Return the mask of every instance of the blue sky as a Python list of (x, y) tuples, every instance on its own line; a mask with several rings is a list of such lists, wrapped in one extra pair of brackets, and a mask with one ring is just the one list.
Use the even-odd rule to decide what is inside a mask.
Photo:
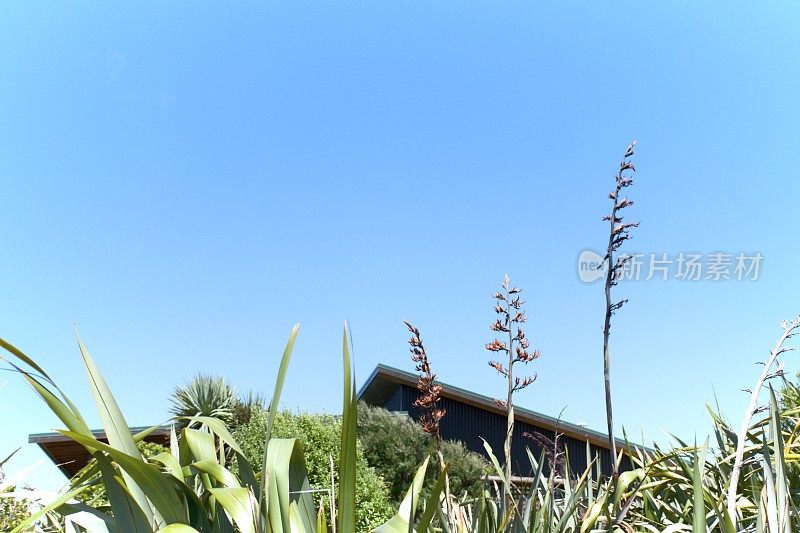
[[(602, 247), (608, 228), (601, 222), (618, 159), (631, 139), (639, 139), (631, 217), (642, 221), (627, 249), (645, 252), (761, 252), (761, 276), (756, 282), (656, 281), (622, 284), (615, 293), (631, 300), (615, 319), (612, 340), (615, 420), (630, 433), (664, 441), (663, 428), (690, 440), (710, 431), (704, 403), (717, 397), (730, 418), (739, 420), (748, 388), (779, 331), (776, 323), (800, 312), (797, 283), (799, 71), (798, 9), (792, 5), (661, 3), (397, 2), (104, 5), (6, 2), (0, 6), (0, 248), (0, 336), (18, 345), (48, 369), (97, 425), (71, 326), (76, 323), (133, 425), (148, 425), (166, 419), (169, 392), (198, 372), (225, 374), (240, 390), (271, 391), (280, 352), (293, 322), (303, 323), (283, 399), (286, 408), (337, 412), (341, 406), (340, 334), (344, 319), (352, 324), (359, 385), (379, 361), (410, 370), (403, 317), (420, 327), (435, 369), (443, 380), (488, 395), (502, 395), (502, 381), (487, 367), (491, 297), (506, 271), (526, 292), (529, 337), (543, 355), (533, 366), (540, 379), (517, 397), (520, 405), (549, 414), (603, 430), (602, 343), (603, 286), (581, 284), (575, 268), (579, 252)], [(4, 374), (0, 391), (0, 455), (24, 444), (28, 435), (60, 426), (16, 375)], [(59, 479), (46, 464), (30, 481), (38, 486), (56, 487)], [(26, 447), (15, 463), (19, 468), (44, 459), (35, 448)]]

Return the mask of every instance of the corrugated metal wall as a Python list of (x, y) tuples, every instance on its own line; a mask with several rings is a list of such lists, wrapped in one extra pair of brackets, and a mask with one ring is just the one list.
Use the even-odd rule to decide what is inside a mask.
[[(501, 463), (506, 430), (506, 417), (463, 403), (449, 399), (443, 398), (440, 405), (448, 411), (441, 423), (440, 431), (443, 438), (462, 441), (468, 449), (486, 455), (481, 438), (486, 440)], [(526, 452), (526, 447), (530, 449), (537, 461), (542, 452), (542, 444), (535, 439), (525, 435), (535, 433), (541, 435), (551, 443), (556, 434), (552, 431), (517, 422), (514, 429), (512, 453), (512, 470), (515, 475), (528, 476), (532, 475), (532, 467)], [(572, 472), (580, 475), (587, 467), (587, 453), (586, 442), (561, 435), (560, 442), (567, 455)], [(420, 410), (412, 404), (419, 394), (416, 388), (400, 385), (384, 407), (393, 411), (406, 411), (415, 419), (419, 418)], [(592, 458), (599, 455), (600, 468), (603, 474), (610, 475), (610, 451), (591, 444), (590, 451)], [(626, 461), (622, 468), (626, 469), (630, 467)], [(549, 466), (545, 471), (549, 474)]]

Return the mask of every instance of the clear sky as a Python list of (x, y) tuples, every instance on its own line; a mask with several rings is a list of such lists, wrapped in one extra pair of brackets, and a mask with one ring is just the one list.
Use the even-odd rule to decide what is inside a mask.
[[(763, 260), (758, 281), (644, 281), (623, 283), (615, 293), (631, 300), (614, 321), (612, 374), (617, 424), (632, 434), (663, 441), (663, 428), (690, 440), (704, 438), (710, 427), (704, 404), (716, 395), (729, 417), (738, 420), (761, 360), (779, 333), (777, 322), (800, 312), (797, 267), (800, 113), (800, 14), (795, 4), (636, 2), (402, 2), (140, 3), (134, 4), (2, 2), (0, 10), (0, 335), (25, 350), (53, 374), (95, 425), (99, 425), (72, 332), (75, 322), (134, 426), (166, 420), (170, 390), (198, 372), (225, 374), (240, 390), (271, 391), (281, 349), (294, 321), (303, 323), (282, 401), (288, 409), (340, 411), (342, 321), (352, 324), (359, 385), (379, 361), (410, 370), (403, 317), (419, 326), (440, 379), (488, 395), (501, 396), (504, 384), (486, 365), (493, 292), (506, 272), (526, 292), (529, 337), (543, 355), (534, 365), (539, 381), (518, 396), (518, 404), (536, 410), (603, 430), (602, 343), (603, 286), (579, 281), (576, 260), (582, 249), (603, 247), (613, 174), (627, 143), (639, 139), (630, 218), (642, 220), (626, 250), (657, 253), (761, 252)], [(0, 456), (25, 443), (28, 434), (60, 427), (18, 376), (4, 372), (0, 392)], [(52, 469), (44, 465), (30, 481), (41, 486), (57, 485)], [(18, 469), (45, 458), (28, 446), (14, 463)], [(786, 368), (797, 370), (796, 356), (789, 355)]]

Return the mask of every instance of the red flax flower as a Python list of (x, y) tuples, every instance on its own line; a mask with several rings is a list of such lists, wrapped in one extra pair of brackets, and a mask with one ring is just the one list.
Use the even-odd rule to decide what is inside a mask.
[(439, 407), (439, 403), (442, 386), (436, 383), (436, 375), (432, 373), (431, 368), (425, 348), (421, 339), (419, 330), (408, 321), (403, 321), (412, 335), (409, 341), (412, 361), (416, 363), (415, 369), (420, 373), (417, 385), (420, 395), (412, 404), (422, 410), (419, 421), (424, 431), (429, 434), (439, 438), (440, 422), (447, 412), (444, 408)]

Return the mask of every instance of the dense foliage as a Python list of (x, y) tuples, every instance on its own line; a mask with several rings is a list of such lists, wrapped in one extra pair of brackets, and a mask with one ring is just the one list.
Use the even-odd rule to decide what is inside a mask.
[[(94, 457), (96, 465), (83, 480), (73, 480), (68, 490), (15, 527), (13, 533), (40, 529), (37, 525), (51, 510), (65, 516), (81, 511), (101, 519), (110, 531), (181, 533), (247, 533), (314, 532), (326, 530), (325, 508), (315, 508), (306, 471), (303, 445), (300, 440), (272, 437), (272, 418), (268, 419), (264, 437), (267, 442), (260, 468), (250, 463), (221, 420), (213, 417), (196, 417), (178, 433), (172, 432), (170, 450), (147, 459), (142, 456), (122, 412), (96, 364), (80, 340), (79, 346), (91, 389), (108, 440), (105, 444), (93, 435), (77, 407), (43, 369), (16, 347), (0, 339), (0, 346), (7, 354), (1, 357), (23, 376), (66, 428), (62, 433), (85, 447)], [(343, 340), (344, 386), (338, 485), (335, 506), (339, 532), (356, 531), (356, 503), (355, 499), (357, 443), (355, 425), (357, 404), (355, 397), (346, 331)], [(299, 326), (295, 326), (287, 343), (277, 375), (274, 395), (270, 404), (270, 413), (275, 414)], [(75, 498), (98, 483), (104, 484), (110, 508), (75, 503)], [(235, 472), (230, 469), (231, 461), (236, 465)]]
[(10, 495), (15, 493), (16, 487), (13, 482), (6, 481), (4, 468), (6, 464), (17, 452), (15, 451), (0, 462), (0, 531), (7, 531), (22, 520), (29, 514), (27, 501), (21, 498), (10, 497)]
[[(423, 431), (419, 424), (406, 415), (389, 412), (385, 409), (368, 405), (362, 402), (359, 406), (358, 415), (358, 435), (367, 460), (379, 473), (389, 486), (391, 499), (396, 504), (401, 501), (413, 479), (416, 470), (426, 457), (437, 452), (438, 448), (436, 439)], [(471, 497), (479, 496), (483, 489), (485, 476), (489, 471), (489, 463), (481, 456), (468, 450), (460, 441), (441, 441), (441, 451), (448, 468), (450, 489), (453, 494), (460, 496), (466, 493)], [(428, 494), (436, 480), (437, 468), (429, 468), (423, 491), (423, 497)]]
[[(273, 437), (290, 438), (297, 438), (304, 443), (306, 467), (310, 486), (315, 489), (329, 489), (331, 485), (330, 478), (330, 458), (334, 461), (334, 482), (338, 485), (338, 478), (342, 423), (341, 418), (330, 415), (318, 414), (280, 412), (275, 415), (272, 431)], [(356, 459), (356, 514), (358, 531), (370, 531), (390, 518), (394, 511), (389, 501), (389, 493), (384, 482), (374, 469), (369, 466), (362, 450), (358, 447)], [(234, 430), (233, 435), (241, 447), (246, 458), (253, 464), (257, 463), (264, 454), (264, 439), (269, 419), (268, 412), (262, 410), (252, 414), (249, 422)], [(328, 492), (315, 493), (315, 501), (318, 508), (322, 499), (327, 507)]]
[[(344, 386), (342, 417), (277, 415), (277, 407), (294, 340), (295, 329), (284, 353), (269, 411), (252, 419), (265, 421), (253, 434), (265, 436), (266, 450), (259, 469), (253, 462), (218, 418), (202, 417), (172, 436), (170, 450), (144, 459), (116, 402), (92, 358), (79, 342), (91, 389), (109, 441), (108, 445), (94, 438), (80, 412), (42, 368), (16, 348), (0, 339), (0, 346), (13, 358), (16, 368), (67, 428), (63, 433), (93, 452), (97, 468), (81, 480), (74, 480), (69, 489), (11, 530), (15, 533), (36, 530), (36, 523), (54, 512), (63, 517), (80, 510), (102, 519), (111, 531), (179, 533), (321, 533), (328, 530), (326, 515), (335, 507), (337, 531), (347, 533), (366, 531), (357, 521), (358, 493), (368, 483), (357, 475), (363, 460), (358, 448), (356, 430), (358, 411), (346, 334), (343, 340)], [(487, 489), (473, 498), (461, 498), (448, 489), (448, 467), (439, 470), (435, 456), (424, 458), (394, 516), (373, 530), (379, 533), (473, 533), (528, 532), (532, 533), (651, 532), (791, 533), (800, 529), (800, 431), (800, 412), (789, 395), (781, 402), (767, 382), (768, 403), (746, 414), (744, 420), (753, 422), (738, 434), (718, 413), (711, 412), (715, 441), (698, 446), (680, 442), (667, 451), (627, 448), (633, 467), (616, 478), (595, 478), (592, 467), (583, 472), (565, 471), (563, 476), (543, 476), (543, 457), (529, 457), (534, 468), (531, 486), (523, 486), (505, 498)], [(308, 471), (330, 454), (335, 454), (337, 483), (335, 506), (317, 506), (312, 496)], [(109, 506), (75, 504), (74, 499), (97, 484), (104, 485)], [(771, 361), (788, 349), (781, 344), (800, 328), (799, 319), (782, 323), (783, 335), (771, 353)], [(489, 449), (493, 473), (503, 480), (497, 487), (509, 487), (500, 463)], [(402, 438), (383, 447), (414, 453)], [(428, 469), (439, 474), (426, 496), (424, 485)], [(306, 436), (306, 446), (298, 439), (277, 437), (277, 430)], [(728, 512), (728, 492), (733, 492), (734, 512)], [(739, 449), (743, 450), (740, 473), (736, 471)], [(371, 412), (376, 419), (393, 415)], [(756, 386), (752, 398), (760, 399)]]
[(0, 531), (9, 531), (24, 519), (30, 514), (28, 502), (24, 499), (11, 497), (9, 495), (15, 492), (16, 487), (10, 486), (0, 492)]

